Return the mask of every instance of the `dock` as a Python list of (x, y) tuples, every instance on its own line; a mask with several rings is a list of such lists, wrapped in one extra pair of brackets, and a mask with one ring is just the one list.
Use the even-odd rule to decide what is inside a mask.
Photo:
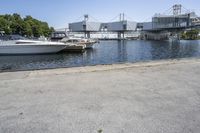
[(199, 82), (200, 76), (200, 59), (193, 58), (191, 59), (156, 61), (143, 63), (134, 63), (105, 65), (82, 67), (32, 71), (8, 72), (0, 73), (0, 132), (5, 133), (18, 132), (23, 133), (27, 132), (32, 133), (52, 133), (56, 132), (79, 133), (96, 133), (100, 132), (105, 133), (159, 133), (163, 132), (170, 133), (185, 133), (192, 132), (196, 133), (200, 131), (200, 86)]

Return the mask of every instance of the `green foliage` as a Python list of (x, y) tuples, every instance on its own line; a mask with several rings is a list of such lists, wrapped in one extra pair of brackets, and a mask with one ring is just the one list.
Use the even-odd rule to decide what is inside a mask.
[(187, 32), (182, 32), (181, 37), (182, 39), (189, 40), (194, 40), (199, 39), (198, 34), (199, 34), (199, 30), (194, 29), (196, 30), (185, 31)]
[(2, 17), (1, 15), (0, 17), (0, 31), (5, 31), (6, 34), (10, 34), (12, 32), (10, 28), (10, 22)]
[(54, 30), (54, 28), (48, 26), (48, 23), (40, 21), (31, 17), (32, 16), (27, 16), (24, 18), (23, 18), (18, 14), (14, 13), (16, 14), (11, 15), (5, 14), (7, 15), (0, 15), (0, 31), (5, 31), (5, 34), (18, 34), (23, 36), (32, 37), (38, 37), (43, 36), (48, 37)]

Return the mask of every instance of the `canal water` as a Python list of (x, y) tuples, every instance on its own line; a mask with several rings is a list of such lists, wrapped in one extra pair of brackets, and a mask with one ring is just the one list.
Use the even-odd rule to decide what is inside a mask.
[(82, 66), (86, 66), (102, 64), (110, 64), (125, 63), (129, 62), (133, 63), (137, 62), (146, 61), (166, 59), (188, 58), (193, 57), (200, 57), (200, 41), (182, 41), (178, 42), (160, 41), (143, 41), (139, 40), (131, 41), (126, 41), (102, 41), (101, 40), (99, 44), (95, 44), (94, 49), (88, 50), (83, 53), (63, 53), (44, 55), (30, 55), (8, 56), (0, 56), (0, 71), (5, 71), (28, 70), (43, 69), (52, 68), (75, 67)]

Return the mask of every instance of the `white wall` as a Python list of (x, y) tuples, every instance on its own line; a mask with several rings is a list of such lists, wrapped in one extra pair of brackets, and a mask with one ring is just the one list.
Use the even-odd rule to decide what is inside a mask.
[(144, 22), (143, 25), (143, 30), (149, 30), (153, 29), (152, 22)]
[(86, 22), (86, 30), (89, 31), (100, 31), (101, 23), (97, 22)]
[(137, 27), (137, 22), (133, 22), (127, 21), (127, 30), (131, 31), (135, 31)]

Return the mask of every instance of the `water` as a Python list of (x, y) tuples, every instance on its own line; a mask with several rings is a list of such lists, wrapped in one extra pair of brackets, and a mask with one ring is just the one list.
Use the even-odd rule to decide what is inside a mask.
[(102, 64), (109, 64), (118, 63), (133, 62), (131, 63), (137, 62), (154, 60), (167, 59), (185, 58), (192, 57), (200, 57), (200, 41), (181, 41), (178, 43), (172, 43), (168, 41), (120, 41), (101, 41), (100, 43), (95, 45), (94, 49), (88, 50), (84, 53), (63, 53), (44, 55), (31, 55), (9, 56), (0, 56), (0, 70), (3, 71), (27, 70), (54, 68), (70, 67), (85, 66), (95, 65)]

